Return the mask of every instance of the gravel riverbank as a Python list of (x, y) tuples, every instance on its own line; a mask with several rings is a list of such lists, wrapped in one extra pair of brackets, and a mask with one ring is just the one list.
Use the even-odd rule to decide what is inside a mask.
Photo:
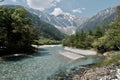
[[(106, 67), (102, 67), (98, 68), (99, 67), (92, 69), (88, 70), (85, 72), (83, 72), (85, 73), (81, 75), (83, 76), (80, 75), (75, 75), (73, 80), (120, 80), (120, 61), (114, 64), (112, 64)], [(76, 76), (77, 76), (78, 76), (77, 78)], [(80, 78), (79, 76), (81, 76)], [(78, 79), (75, 79), (76, 78)]]
[(83, 55), (86, 56), (93, 55), (97, 55), (97, 52), (92, 50), (85, 50), (73, 48), (68, 47), (64, 47), (65, 50), (76, 53), (77, 54)]
[(78, 75), (74, 75), (73, 80), (120, 80), (120, 52), (111, 52), (113, 51), (105, 53), (104, 52), (105, 58), (104, 62), (103, 60), (101, 64), (100, 62), (98, 67), (97, 65), (95, 66), (89, 67), (89, 69), (84, 71), (83, 73)]
[[(95, 65), (97, 64), (88, 65), (80, 67), (75, 67), (73, 68), (69, 71), (65, 70), (67, 71), (65, 73), (64, 71), (58, 74), (55, 75), (57, 76), (55, 80), (120, 80), (120, 62), (119, 58), (120, 60), (119, 55), (120, 57), (119, 52), (115, 53), (117, 52), (108, 52), (110, 53), (109, 55), (107, 54), (106, 58), (103, 60), (102, 65), (101, 64), (100, 62), (100, 64), (101, 66)], [(109, 64), (107, 65), (103, 65), (107, 63), (104, 61), (109, 61)]]
[(97, 52), (90, 50), (84, 50), (73, 48), (68, 47), (64, 47), (65, 52), (64, 50), (64, 52), (59, 52), (59, 54), (63, 56), (71, 59), (74, 60), (85, 57), (86, 56), (90, 56), (97, 55)]

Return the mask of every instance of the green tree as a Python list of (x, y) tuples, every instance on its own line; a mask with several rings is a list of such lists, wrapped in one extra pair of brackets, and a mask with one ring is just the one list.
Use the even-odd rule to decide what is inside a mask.
[(103, 33), (101, 29), (99, 28), (101, 27), (98, 27), (95, 32), (94, 34), (95, 38), (99, 38), (103, 36)]
[[(27, 18), (27, 12), (24, 8), (20, 7), (12, 7), (8, 8), (10, 7), (1, 6), (0, 9), (0, 29), (1, 27), (0, 33), (2, 33), (0, 36), (0, 43), (3, 43), (2, 45), (0, 45), (1, 46), (4, 44), (4, 47), (6, 47), (7, 50), (14, 50), (18, 51), (17, 50), (21, 51), (21, 49), (25, 49), (30, 48), (32, 43), (34, 40), (35, 38), (36, 40), (37, 36), (35, 33), (36, 32), (35, 28), (31, 25), (31, 19)], [(3, 37), (2, 35), (3, 33), (4, 35)]]
[(118, 15), (120, 16), (120, 6), (117, 6), (116, 10)]

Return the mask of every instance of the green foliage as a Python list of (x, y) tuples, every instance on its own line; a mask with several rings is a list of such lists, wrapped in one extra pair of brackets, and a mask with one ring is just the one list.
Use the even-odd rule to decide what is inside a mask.
[[(114, 20), (114, 21), (108, 24), (104, 24), (99, 27), (94, 31), (89, 30), (89, 32), (87, 32), (81, 31), (81, 32), (71, 36), (68, 38), (64, 40), (63, 41), (63, 45), (65, 46), (69, 46), (73, 47), (86, 49), (90, 48), (94, 48), (95, 49), (99, 52), (101, 53), (112, 50), (120, 50), (120, 15)], [(120, 6), (117, 7), (118, 14), (120, 14), (120, 10)]]
[(0, 45), (0, 47), (4, 47), (6, 50), (11, 51), (21, 51), (21, 49), (25, 50), (26, 48), (30, 48), (30, 47), (33, 42), (33, 40), (37, 38), (36, 30), (31, 24), (31, 19), (30, 19), (26, 17), (27, 13), (25, 9), (21, 7), (11, 7), (1, 6), (0, 9), (0, 43), (3, 43), (1, 44)]
[(94, 38), (99, 38), (103, 36), (103, 34), (102, 30), (98, 27), (95, 31), (94, 36), (96, 37)]
[(60, 44), (60, 41), (53, 40), (42, 38), (43, 39), (35, 40), (35, 44), (40, 45), (51, 45), (56, 44)]
[[(14, 53), (20, 53), (29, 52), (33, 51), (34, 48), (31, 47), (31, 44), (36, 44), (34, 43), (41, 44), (58, 44), (60, 40), (61, 40), (66, 36), (63, 34), (57, 29), (54, 26), (47, 23), (43, 21), (42, 22), (38, 16), (31, 13), (25, 10), (23, 7), (19, 6), (0, 6), (0, 53), (4, 53), (3, 52), (6, 54), (11, 52)], [(37, 40), (40, 39), (43, 38), (43, 40)], [(50, 40), (46, 39), (48, 38), (52, 40)], [(58, 41), (55, 41), (56, 40)]]
[(107, 25), (108, 26), (109, 26), (109, 28), (107, 27), (107, 30), (106, 28), (105, 26), (104, 30), (105, 28), (106, 30), (106, 31), (103, 36), (94, 41), (94, 43), (92, 44), (94, 48), (98, 50), (99, 52), (103, 52), (111, 50), (120, 50), (120, 16), (118, 16), (113, 22)]
[(118, 55), (114, 55), (110, 58), (106, 58), (102, 60), (104, 61), (99, 62), (94, 65), (96, 67), (104, 67), (110, 65), (119, 61), (120, 59), (120, 54), (116, 54)]
[(82, 33), (78, 33), (75, 35), (73, 35), (63, 40), (63, 42), (62, 42), (64, 46), (69, 46), (79, 48), (83, 48), (84, 50), (87, 46), (86, 41), (85, 43), (86, 39), (86, 33), (83, 31), (80, 32)]
[(99, 38), (92, 43), (92, 45), (98, 52), (102, 53), (108, 50), (106, 50), (107, 48), (108, 47), (104, 45), (107, 43), (107, 38), (106, 37), (102, 37), (100, 38)]
[(117, 6), (117, 12), (120, 17), (120, 6)]
[(113, 59), (110, 60), (105, 60), (103, 65), (102, 63), (102, 66), (106, 66), (119, 61), (120, 59), (120, 55), (118, 55), (111, 58)]

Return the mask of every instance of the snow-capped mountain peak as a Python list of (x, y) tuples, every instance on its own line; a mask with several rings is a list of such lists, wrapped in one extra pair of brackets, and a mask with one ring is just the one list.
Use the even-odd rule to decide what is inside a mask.
[(69, 34), (70, 35), (76, 32), (73, 31), (75, 31), (78, 26), (79, 28), (79, 24), (80, 25), (88, 19), (88, 18), (81, 17), (77, 17), (74, 15), (69, 14), (71, 13), (61, 12), (61, 13), (56, 15), (44, 13), (38, 10), (33, 9), (29, 9), (29, 11), (39, 16), (41, 20), (42, 20), (53, 25), (57, 28), (64, 33), (65, 33), (68, 34), (68, 33), (66, 33), (67, 31), (68, 30)]
[(109, 8), (102, 10), (96, 14), (94, 15), (83, 23), (79, 26), (77, 30), (78, 32), (82, 30), (81, 29), (86, 31), (91, 30), (93, 30), (100, 26), (102, 24), (108, 23), (115, 19), (117, 15), (116, 11), (116, 7), (112, 8)]

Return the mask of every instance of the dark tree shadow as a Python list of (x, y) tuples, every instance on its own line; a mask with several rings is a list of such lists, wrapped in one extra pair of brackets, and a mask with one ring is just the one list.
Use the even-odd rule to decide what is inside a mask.
[(10, 55), (4, 56), (3, 55), (2, 60), (7, 61), (14, 61), (12, 62), (20, 61), (25, 59), (30, 58), (30, 56), (22, 54), (20, 55), (16, 56), (18, 55)]
[(40, 48), (36, 50), (37, 51), (31, 54), (26, 54), (22, 53), (24, 54), (20, 53), (11, 53), (8, 51), (4, 51), (0, 50), (0, 57), (1, 57), (3, 61), (13, 61), (14, 62), (22, 60), (29, 58), (36, 57), (40, 57), (52, 55), (48, 53), (50, 52), (46, 49)]

